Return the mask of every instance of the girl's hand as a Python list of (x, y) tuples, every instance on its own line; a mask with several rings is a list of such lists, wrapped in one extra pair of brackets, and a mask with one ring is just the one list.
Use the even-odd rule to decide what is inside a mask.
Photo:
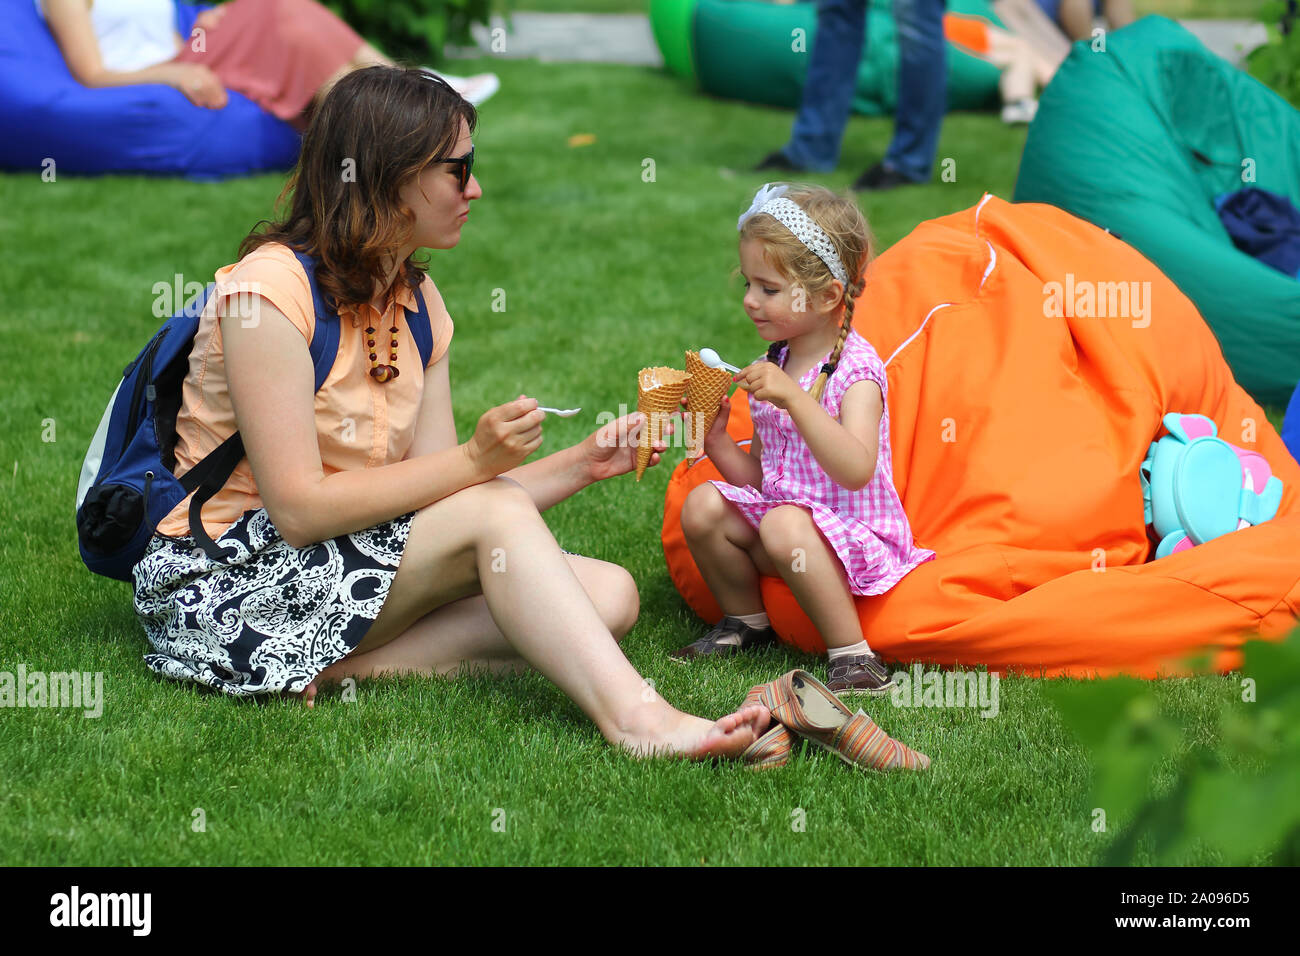
[(739, 371), (733, 380), (760, 401), (765, 401), (784, 410), (788, 410), (790, 403), (801, 393), (798, 384), (776, 363), (764, 360), (760, 360)]
[[(703, 440), (703, 449), (706, 455), (713, 457), (712, 450), (718, 441), (724, 441), (728, 438), (727, 425), (729, 421), (731, 408), (731, 397), (724, 394), (719, 407), (719, 411)], [(690, 414), (687, 398), (683, 396), (681, 400), (683, 419)]]
[[(645, 413), (634, 412), (604, 426), (591, 435), (583, 444), (588, 473), (593, 481), (618, 476), (634, 470), (636, 466), (637, 448), (641, 430), (645, 425)], [(666, 451), (667, 445), (662, 440), (653, 446), (653, 451), (649, 463), (650, 468), (659, 463), (662, 452)], [(673, 434), (674, 427), (671, 422), (665, 422), (661, 429), (661, 439)]]
[(206, 66), (198, 64), (180, 63), (182, 64), (167, 64), (168, 73), (167, 79), (171, 86), (180, 91), (196, 106), (213, 109), (223, 108), (227, 102), (227, 93), (214, 72)]
[(489, 410), (480, 418), (474, 435), (463, 447), (476, 473), (486, 480), (510, 471), (519, 465), (542, 444), (542, 422), (547, 414), (539, 411), (536, 399), (521, 397), (517, 400)]

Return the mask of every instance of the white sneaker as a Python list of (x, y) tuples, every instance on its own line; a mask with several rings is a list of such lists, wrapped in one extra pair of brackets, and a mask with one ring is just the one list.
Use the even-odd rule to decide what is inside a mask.
[(444, 80), (463, 97), (476, 107), (491, 97), (500, 87), (500, 81), (496, 74), (492, 73), (477, 74), (471, 77), (460, 77), (442, 73), (426, 66), (423, 71)]
[(1001, 112), (1001, 121), (1007, 124), (1027, 124), (1032, 122), (1037, 112), (1038, 102), (1033, 99), (1024, 99), (1004, 105)]

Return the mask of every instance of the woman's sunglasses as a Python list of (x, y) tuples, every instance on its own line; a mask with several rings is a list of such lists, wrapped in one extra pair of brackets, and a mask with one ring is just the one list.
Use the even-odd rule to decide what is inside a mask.
[(466, 190), (471, 177), (474, 160), (475, 151), (473, 147), (469, 152), (463, 156), (436, 161), (440, 164), (450, 164), (458, 167), (457, 172), (462, 193)]

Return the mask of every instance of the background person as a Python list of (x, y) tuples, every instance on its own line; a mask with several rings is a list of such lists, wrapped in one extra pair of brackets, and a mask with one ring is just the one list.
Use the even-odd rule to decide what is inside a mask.
[[(176, 31), (176, 9), (171, 0), (35, 0), (60, 48), (73, 76), (85, 86), (96, 87), (159, 83), (175, 87), (197, 106), (219, 110), (226, 105), (228, 89), (242, 93), (268, 112), (302, 130), (306, 123), (305, 113), (315, 99), (346, 73), (372, 65), (394, 64), (333, 13), (314, 0), (235, 0), (201, 12), (193, 25), (203, 34), (183, 39)], [(494, 75), (466, 78), (460, 83), (474, 86), (480, 101), (496, 89)]]
[(1103, 16), (1110, 30), (1120, 29), (1136, 20), (1132, 0), (1035, 0), (1046, 16), (1060, 27), (1072, 41), (1091, 39), (1095, 18)]
[[(899, 51), (898, 94), (894, 134), (883, 159), (860, 175), (852, 188), (881, 190), (928, 181), (932, 174), (941, 124), (947, 105), (947, 55), (942, 20), (947, 0), (894, 0)], [(828, 172), (837, 167), (843, 134), (848, 120), (865, 39), (867, 0), (819, 0), (815, 35), (801, 101), (789, 142), (759, 163), (755, 171), (775, 170)]]

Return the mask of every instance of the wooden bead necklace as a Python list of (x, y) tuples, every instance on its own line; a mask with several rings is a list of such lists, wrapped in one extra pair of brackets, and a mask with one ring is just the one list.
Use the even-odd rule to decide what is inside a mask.
[(369, 374), (380, 384), (386, 383), (400, 374), (396, 365), (398, 341), (396, 335), (398, 329), (395, 325), (388, 328), (392, 336), (389, 357), (389, 364), (377, 364), (377, 355), (374, 336), (376, 329), (372, 326), (366, 327), (367, 342), (371, 364)]

